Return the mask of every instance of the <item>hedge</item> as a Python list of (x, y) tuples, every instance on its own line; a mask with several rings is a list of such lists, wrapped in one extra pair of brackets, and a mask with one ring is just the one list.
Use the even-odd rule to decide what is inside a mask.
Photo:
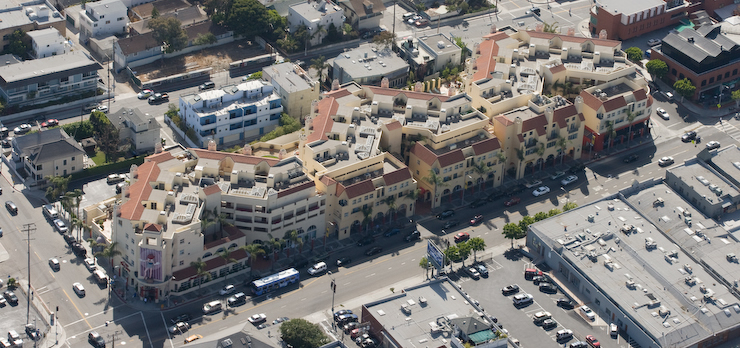
[(79, 180), (101, 175), (101, 174), (106, 175), (114, 172), (118, 172), (124, 169), (129, 169), (132, 164), (140, 165), (144, 163), (144, 159), (145, 159), (147, 155), (139, 155), (141, 156), (131, 158), (123, 161), (104, 165), (87, 168), (80, 172), (73, 173), (70, 181), (73, 182)]

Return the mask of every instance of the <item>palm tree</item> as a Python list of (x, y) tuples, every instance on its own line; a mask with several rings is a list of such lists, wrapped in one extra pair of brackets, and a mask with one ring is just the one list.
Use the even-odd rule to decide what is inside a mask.
[(203, 277), (205, 276), (207, 280), (211, 279), (211, 273), (206, 271), (206, 263), (201, 260), (201, 258), (197, 258), (197, 260), (190, 263), (190, 266), (194, 268), (196, 272), (196, 277), (197, 277), (199, 281), (198, 288), (200, 293), (200, 291), (203, 281)]
[(427, 258), (428, 257), (422, 257), (419, 263), (419, 267), (420, 267), (425, 270), (425, 275), (427, 279), (429, 278), (428, 271), (431, 267), (431, 264)]
[(117, 242), (113, 242), (105, 246), (103, 250), (95, 253), (94, 256), (107, 258), (112, 269), (113, 265), (112, 260), (112, 258), (116, 256), (121, 255), (121, 253), (117, 248)]
[(544, 22), (544, 25), (543, 32), (552, 33), (558, 33), (559, 31), (559, 27), (555, 24), (558, 24), (558, 22), (556, 21), (551, 24)]
[(479, 237), (475, 237), (470, 239), (467, 243), (468, 244), (469, 244), (474, 254), (474, 262), (478, 261), (477, 260), (477, 257), (476, 252), (485, 250), (486, 245), (484, 240)]
[(483, 178), (489, 171), (490, 169), (486, 163), (485, 164), (482, 160), (478, 162), (474, 162), (472, 168), (473, 172), (479, 176), (480, 181), (478, 187), (479, 185), (479, 191), (481, 191), (481, 185), (483, 185), (483, 190), (485, 187), (485, 181)]
[(544, 162), (543, 157), (544, 159), (545, 148), (543, 143), (538, 143), (538, 147), (536, 152), (538, 156), (540, 159), (540, 170), (542, 170)]
[[(395, 195), (390, 195), (386, 197), (386, 198), (383, 202), (387, 205), (389, 209), (387, 215), (390, 213), (394, 213), (396, 212), (397, 206), (395, 202)], [(396, 217), (392, 218), (392, 221), (396, 219), (394, 218)]]
[(446, 185), (442, 177), (438, 175), (437, 171), (434, 170), (437, 168), (431, 168), (428, 176), (423, 178), (424, 180), (433, 185), (434, 189), (432, 205), (434, 209), (437, 198), (438, 192), (438, 187), (442, 186), (446, 186)]
[[(416, 202), (421, 196), (421, 191), (420, 189), (416, 189), (411, 191), (409, 191), (404, 198), (409, 199), (413, 202)], [(412, 215), (416, 215), (415, 214), (416, 205), (413, 206), (414, 212), (413, 210)]]
[(298, 42), (292, 37), (286, 35), (286, 37), (277, 40), (278, 45), (288, 52), (293, 52), (298, 49)]
[(310, 40), (312, 40), (317, 36), (321, 38), (321, 35), (327, 33), (327, 30), (324, 25), (321, 24), (317, 24), (316, 30), (314, 32), (310, 33)]
[(560, 136), (557, 141), (557, 145), (561, 148), (561, 164), (563, 163), (565, 155), (565, 150), (568, 144), (568, 140), (564, 137)]
[(614, 129), (614, 125), (613, 121), (607, 121), (606, 125), (607, 129), (607, 136), (609, 140), (609, 149), (612, 146), (614, 137), (616, 137), (616, 132)]
[(326, 58), (322, 55), (317, 58), (313, 59), (312, 59), (311, 63), (312, 61), (311, 67), (315, 69), (317, 71), (317, 75), (319, 79), (320, 84), (323, 84), (324, 70), (330, 67), (331, 67), (331, 65), (327, 63)]
[[(96, 239), (90, 238), (87, 240), (92, 251), (95, 251), (96, 248), (100, 247), (105, 245), (106, 244), (98, 243), (94, 240)], [(97, 261), (95, 260), (97, 259), (93, 258), (94, 261)]]
[(629, 107), (626, 109), (627, 113), (627, 119), (630, 124), (629, 126), (628, 141), (628, 147), (630, 147), (632, 131), (631, 133), (632, 126), (632, 123), (636, 117), (637, 115), (631, 112)]
[(71, 176), (65, 176), (67, 177), (59, 176), (47, 176), (46, 178), (50, 185), (46, 190), (45, 196), (49, 202), (55, 201), (66, 192), (69, 183), (71, 179)]
[(297, 230), (292, 230), (288, 232), (289, 239), (292, 243), (292, 244), (296, 246), (300, 245), (302, 250), (303, 239), (302, 241), (302, 237), (301, 239)]
[(372, 220), (371, 215), (372, 217), (372, 207), (370, 206), (366, 206), (361, 209), (364, 218), (363, 219), (362, 223), (366, 232), (369, 225)]
[(225, 262), (226, 268), (226, 272), (224, 278), (224, 282), (230, 272), (228, 265), (232, 263), (236, 263), (238, 260), (231, 256), (231, 250), (227, 249), (218, 254)]
[(521, 167), (524, 162), (525, 157), (524, 155), (525, 151), (520, 148), (517, 148), (516, 151), (517, 153), (517, 157), (520, 163), (519, 166), (520, 171), (521, 171)]
[(72, 216), (70, 223), (73, 230), (77, 228), (78, 233), (77, 236), (77, 240), (81, 240), (82, 239), (81, 232), (84, 226), (84, 222), (76, 216)]

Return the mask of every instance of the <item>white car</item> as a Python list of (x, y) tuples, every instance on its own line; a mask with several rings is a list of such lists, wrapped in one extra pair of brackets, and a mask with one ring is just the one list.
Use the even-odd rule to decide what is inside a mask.
[(588, 319), (592, 321), (594, 321), (596, 317), (595, 313), (588, 307), (588, 306), (584, 305), (580, 307), (579, 306), (580, 311), (584, 317), (585, 316)]
[(96, 269), (95, 260), (92, 258), (88, 258), (84, 260), (85, 267), (91, 272), (95, 271)]
[(137, 96), (138, 99), (148, 99), (153, 93), (153, 91), (148, 89), (145, 89), (138, 93)]
[(23, 342), (20, 336), (17, 331), (11, 329), (8, 333), (8, 338), (11, 343), (16, 346), (22, 347), (23, 346)]
[(228, 284), (230, 285), (227, 285), (219, 291), (219, 294), (223, 296), (223, 295), (227, 295), (233, 293), (235, 290), (236, 289), (234, 285), (232, 284)]
[(254, 324), (258, 324), (262, 322), (266, 321), (266, 315), (263, 313), (259, 313), (261, 314), (256, 314), (249, 317), (249, 322)]
[(546, 194), (550, 192), (550, 188), (547, 186), (541, 186), (533, 191), (533, 195), (536, 197), (539, 196)]
[(672, 157), (668, 156), (660, 158), (658, 162), (659, 166), (666, 166), (670, 165), (674, 163), (674, 159)]
[(68, 228), (67, 227), (63, 221), (59, 219), (55, 219), (53, 222), (55, 227), (59, 233), (64, 234), (68, 232)]
[(85, 295), (85, 290), (81, 283), (77, 282), (76, 281), (73, 285), (73, 289), (76, 294), (81, 297), (84, 297)]
[(528, 188), (530, 188), (537, 187), (543, 184), (541, 180), (534, 180), (536, 181), (529, 182), (524, 185)]
[(106, 113), (108, 112), (108, 107), (105, 105), (99, 105), (97, 108), (97, 110), (101, 112)]
[(556, 335), (556, 339), (559, 340), (564, 340), (572, 337), (574, 335), (573, 334), (572, 330), (568, 329), (565, 329), (557, 331)]
[(658, 107), (656, 110), (657, 114), (662, 118), (665, 120), (669, 120), (670, 118), (670, 117), (666, 110), (662, 108)]
[(17, 134), (24, 134), (29, 132), (32, 128), (33, 127), (29, 124), (22, 124), (15, 128), (14, 129), (14, 133)]
[(647, 45), (651, 47), (656, 46), (661, 44), (663, 42), (659, 39), (651, 39), (647, 41)]
[(555, 180), (565, 175), (565, 172), (561, 171), (557, 171), (551, 177), (550, 176), (551, 180)]
[(568, 176), (562, 180), (561, 181), (561, 185), (564, 186), (568, 185), (578, 180), (578, 177), (575, 175), (570, 175)]
[(709, 150), (711, 150), (716, 149), (720, 147), (720, 143), (717, 141), (709, 141), (706, 145), (706, 149)]
[(516, 295), (513, 297), (513, 301), (514, 305), (518, 305), (528, 303), (533, 301), (533, 296), (530, 294), (525, 294), (520, 294)]
[(611, 337), (613, 337), (613, 338), (617, 336), (619, 332), (618, 331), (618, 327), (615, 323), (611, 323), (610, 325), (610, 329), (609, 329)]
[(170, 333), (173, 334), (182, 333), (187, 332), (190, 327), (190, 324), (186, 322), (177, 322), (177, 323), (170, 327), (169, 328)]

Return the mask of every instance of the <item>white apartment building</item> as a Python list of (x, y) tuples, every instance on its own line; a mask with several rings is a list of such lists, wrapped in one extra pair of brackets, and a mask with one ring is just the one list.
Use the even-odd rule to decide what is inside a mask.
[[(343, 10), (337, 5), (328, 0), (309, 1), (296, 4), (290, 7), (288, 17), (288, 22), (291, 33), (296, 33), (299, 26), (305, 25), (309, 32), (310, 38), (309, 42), (311, 46), (322, 44), (323, 38), (327, 35), (326, 31), (333, 23), (337, 30), (341, 31), (345, 18)], [(319, 28), (324, 30), (318, 34)], [(305, 45), (305, 42), (300, 44)]]
[(280, 96), (274, 93), (274, 87), (263, 80), (252, 80), (236, 85), (230, 85), (200, 93), (181, 96), (179, 100), (180, 116), (186, 123), (188, 127), (193, 127), (199, 140), (201, 146), (205, 146), (211, 138), (220, 146), (245, 142), (259, 137), (271, 131), (278, 126), (283, 108)]
[[(121, 265), (121, 276), (140, 297), (157, 302), (165, 300), (171, 293), (184, 294), (202, 283), (249, 270), (249, 256), (241, 247), (258, 240), (265, 241), (271, 238), (283, 239), (294, 229), (305, 242), (310, 242), (325, 231), (325, 195), (316, 191), (315, 183), (303, 173), (301, 161), (295, 156), (280, 160), (255, 156), (198, 149), (187, 149), (178, 146), (148, 157), (140, 167), (132, 166), (130, 186), (123, 187), (122, 204), (114, 206), (112, 240), (118, 244), (121, 255), (115, 257), (114, 264)], [(214, 215), (224, 214), (231, 225), (204, 227), (200, 220), (215, 220)], [(211, 277), (198, 277), (190, 263), (199, 259), (204, 262)], [(228, 251), (235, 262), (228, 263), (218, 254)]]
[(35, 59), (43, 58), (67, 53), (69, 51), (70, 47), (65, 38), (61, 35), (57, 29), (53, 27), (50, 27), (46, 29), (31, 31), (26, 34), (31, 38), (32, 49), (31, 56)]
[(121, 0), (103, 0), (98, 2), (91, 2), (84, 4), (84, 9), (80, 13), (80, 33), (81, 41), (85, 41), (90, 38), (99, 38), (117, 34), (124, 34), (129, 23), (128, 10)]

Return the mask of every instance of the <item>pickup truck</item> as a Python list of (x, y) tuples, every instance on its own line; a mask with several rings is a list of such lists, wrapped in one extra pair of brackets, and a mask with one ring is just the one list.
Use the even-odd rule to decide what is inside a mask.
[(149, 104), (153, 104), (158, 103), (169, 101), (169, 97), (167, 93), (156, 93), (151, 96), (150, 96), (148, 100)]

